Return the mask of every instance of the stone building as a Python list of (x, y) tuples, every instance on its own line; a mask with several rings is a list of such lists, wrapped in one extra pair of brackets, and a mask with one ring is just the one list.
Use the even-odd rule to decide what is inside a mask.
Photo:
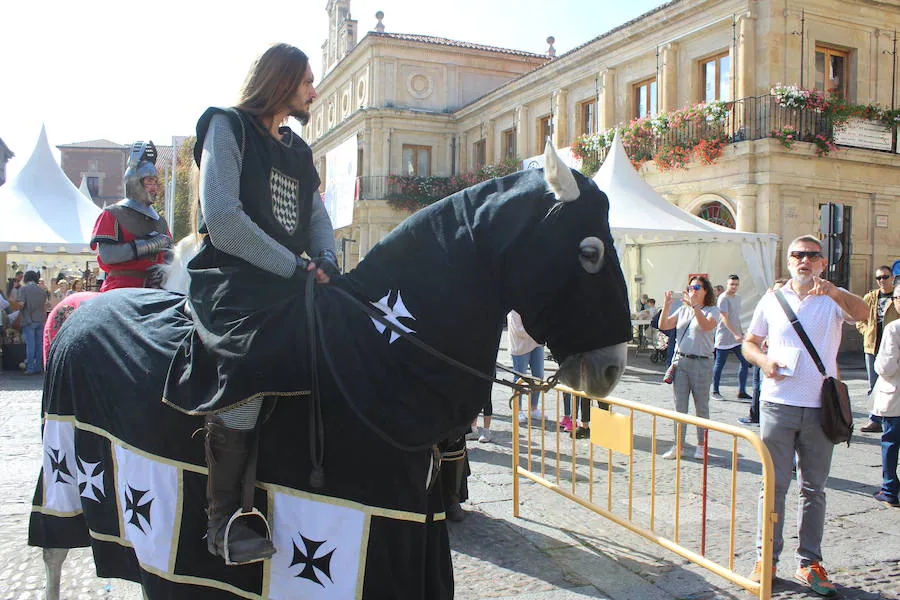
[[(870, 289), (872, 268), (900, 256), (900, 164), (895, 129), (890, 151), (848, 146), (819, 158), (812, 143), (797, 143), (790, 151), (770, 135), (780, 109), (773, 109), (769, 89), (780, 83), (839, 90), (852, 102), (897, 106), (896, 29), (900, 29), (900, 0), (673, 0), (558, 57), (552, 47), (543, 55), (427, 36), (386, 32), (379, 12), (377, 26), (356, 43), (356, 22), (350, 19), (349, 0), (328, 1), (331, 27), (323, 51), (325, 71), (304, 137), (311, 143), (323, 182), (327, 171), (326, 154), (356, 133), (358, 142), (358, 182), (352, 224), (337, 231), (338, 238), (349, 238), (347, 262), (350, 266), (409, 213), (388, 205), (390, 175), (446, 176), (473, 171), (507, 157), (526, 158), (540, 153), (545, 138), (551, 136), (558, 148), (568, 147), (578, 135), (602, 131), (641, 116), (715, 100), (731, 101), (727, 145), (718, 161), (711, 165), (692, 163), (685, 169), (662, 171), (651, 160), (641, 168), (646, 180), (675, 204), (695, 214), (741, 230), (779, 234), (783, 242), (818, 229), (818, 205), (828, 201), (844, 203), (848, 246), (842, 269), (853, 292)], [(786, 270), (779, 258), (777, 272)]]

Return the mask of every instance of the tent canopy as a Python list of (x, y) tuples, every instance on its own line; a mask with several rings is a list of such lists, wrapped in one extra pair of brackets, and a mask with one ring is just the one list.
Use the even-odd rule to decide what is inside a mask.
[(666, 290), (684, 290), (689, 274), (703, 273), (709, 276), (713, 284), (724, 283), (730, 274), (739, 274), (742, 284), (742, 321), (746, 325), (754, 307), (774, 279), (774, 253), (778, 236), (732, 230), (701, 219), (670, 203), (645, 182), (631, 163), (617, 134), (604, 162), (594, 179), (600, 189), (606, 193), (610, 201), (610, 223), (618, 254), (634, 301), (644, 292), (657, 299), (657, 306), (661, 306), (662, 296)]
[(9, 182), (0, 189), (0, 252), (67, 254), (91, 253), (88, 246), (92, 230), (100, 209), (74, 186), (58, 165), (52, 154), (45, 130), (42, 128), (35, 149), (21, 171)]

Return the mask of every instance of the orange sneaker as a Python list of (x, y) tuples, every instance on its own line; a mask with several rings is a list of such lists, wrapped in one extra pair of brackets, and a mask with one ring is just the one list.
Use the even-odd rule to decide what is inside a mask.
[(827, 573), (819, 561), (812, 561), (809, 565), (799, 567), (794, 576), (796, 580), (808, 586), (811, 590), (820, 595), (828, 597), (835, 596), (837, 592), (834, 584), (829, 581)]
[[(753, 570), (749, 577), (753, 581), (758, 583), (761, 582), (762, 576), (762, 561), (757, 559)], [(773, 562), (771, 578), (774, 583), (776, 576), (777, 569), (777, 565)]]

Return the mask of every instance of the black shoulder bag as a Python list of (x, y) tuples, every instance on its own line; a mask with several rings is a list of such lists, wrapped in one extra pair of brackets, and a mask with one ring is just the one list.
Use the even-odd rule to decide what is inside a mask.
[(827, 376), (823, 363), (794, 312), (779, 289), (775, 294), (781, 306), (798, 335), (808, 351), (821, 374), (825, 377), (821, 390), (821, 418), (823, 431), (828, 439), (835, 444), (846, 442), (848, 447), (854, 428), (847, 385), (835, 378)]

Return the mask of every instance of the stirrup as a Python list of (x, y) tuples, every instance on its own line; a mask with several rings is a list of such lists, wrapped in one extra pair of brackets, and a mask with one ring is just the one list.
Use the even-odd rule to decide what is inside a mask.
[(266, 538), (270, 543), (272, 539), (270, 526), (266, 518), (257, 508), (253, 507), (246, 511), (241, 507), (238, 507), (226, 523), (222, 548), (224, 561), (226, 565), (230, 566), (246, 564), (250, 564), (266, 560), (266, 558), (260, 558), (242, 562), (235, 562), (231, 560), (229, 546), (229, 535), (232, 524), (239, 518), (248, 517), (258, 517), (264, 524), (266, 528)]

